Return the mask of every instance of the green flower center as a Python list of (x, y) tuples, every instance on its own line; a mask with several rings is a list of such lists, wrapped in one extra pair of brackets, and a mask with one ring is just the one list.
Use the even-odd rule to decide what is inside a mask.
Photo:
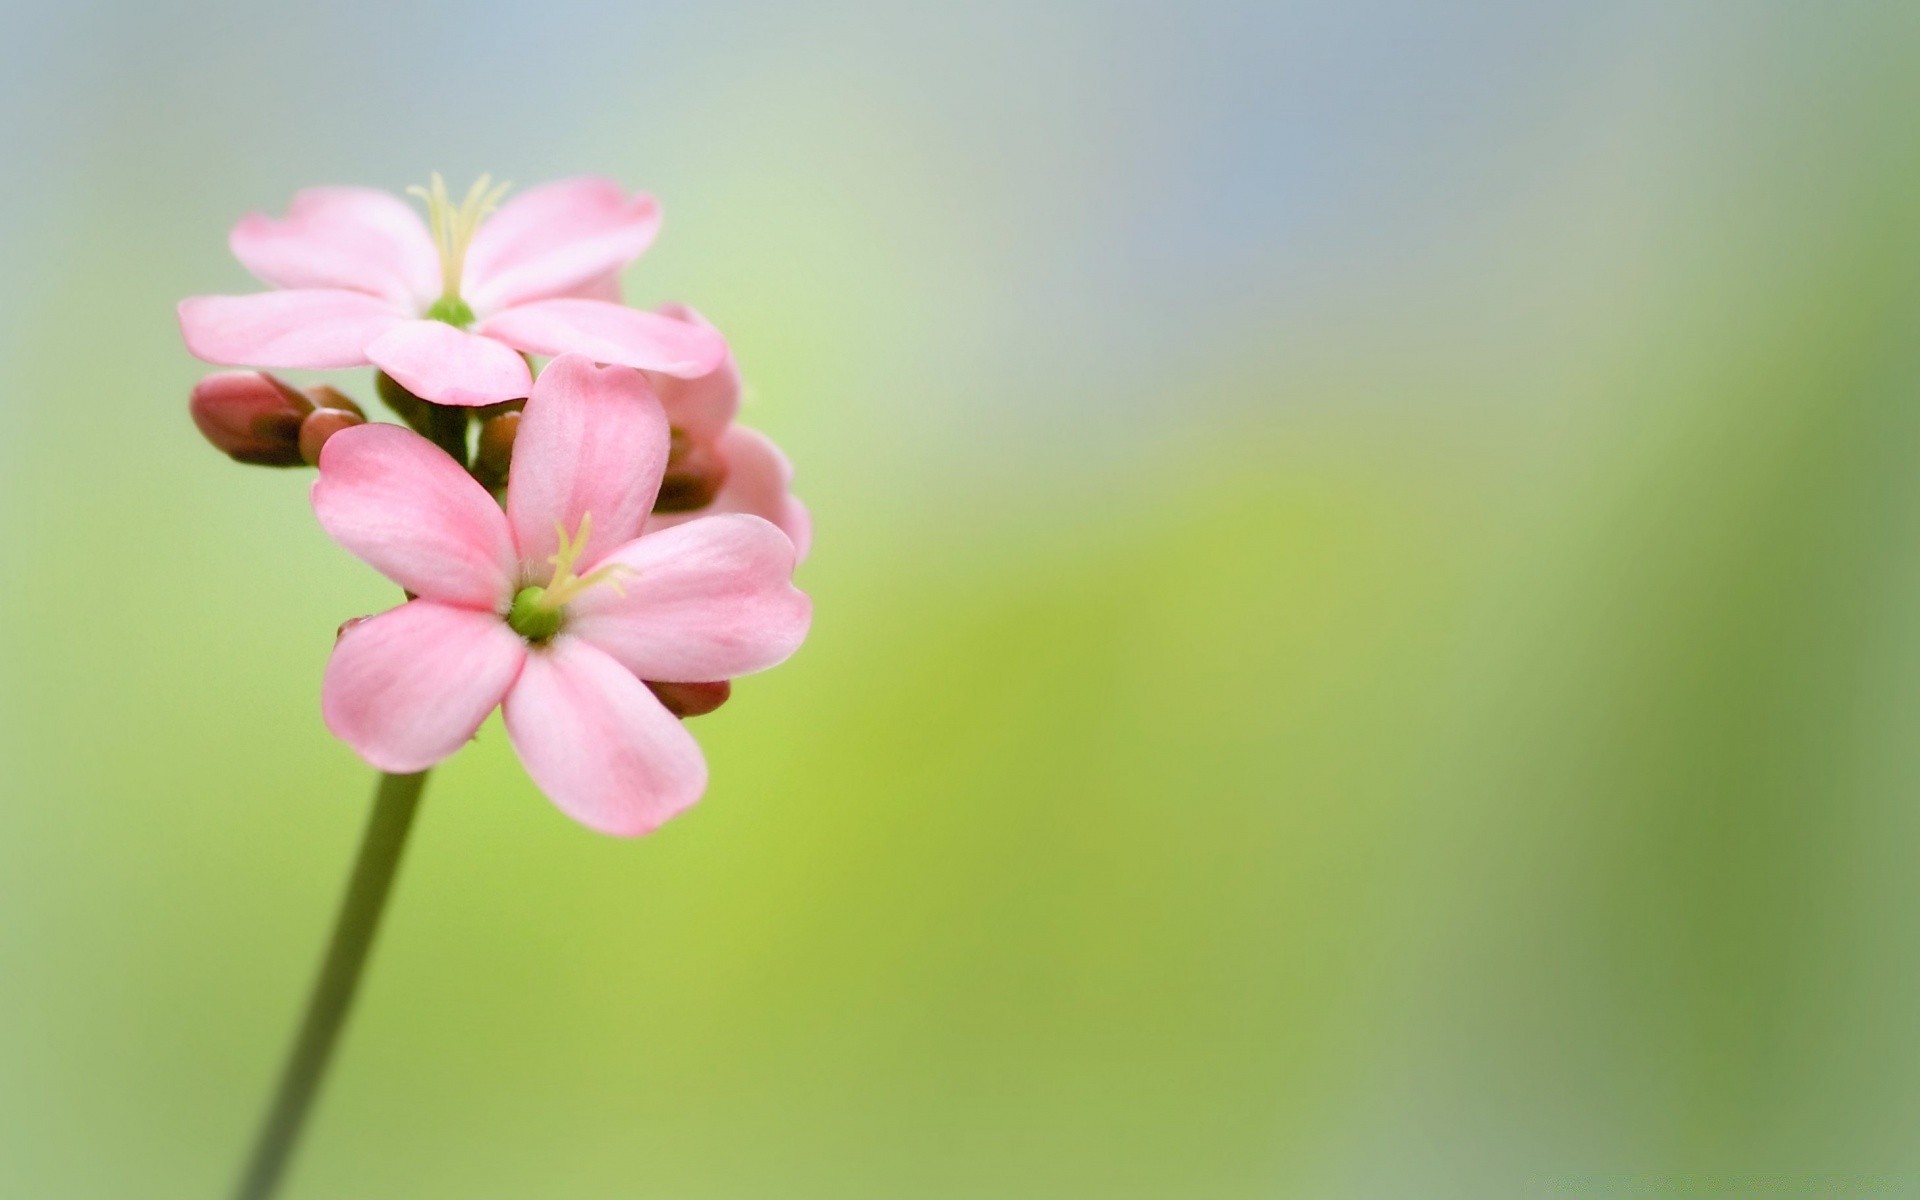
[(505, 620), (515, 632), (533, 644), (544, 643), (556, 635), (565, 624), (565, 607), (591, 588), (603, 583), (623, 594), (619, 577), (634, 573), (634, 569), (619, 563), (607, 564), (583, 576), (574, 575), (574, 569), (590, 538), (591, 514), (583, 514), (578, 532), (570, 538), (563, 527), (555, 524), (560, 549), (547, 560), (553, 567), (551, 578), (545, 586), (528, 584), (517, 591)]
[(561, 609), (549, 606), (546, 600), (546, 589), (536, 586), (526, 586), (516, 593), (507, 620), (513, 630), (528, 641), (539, 643), (551, 639), (562, 626), (563, 613)]
[(470, 306), (459, 296), (442, 296), (434, 301), (425, 314), (428, 319), (441, 321), (460, 328), (465, 328), (473, 323), (475, 316)]

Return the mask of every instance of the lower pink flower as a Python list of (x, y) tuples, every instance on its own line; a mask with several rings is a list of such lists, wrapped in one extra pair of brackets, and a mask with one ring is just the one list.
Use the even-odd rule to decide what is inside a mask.
[(641, 372), (565, 354), (540, 373), (517, 433), (504, 514), (485, 489), (428, 440), (395, 425), (367, 425), (338, 432), (324, 446), (312, 495), (317, 517), (333, 539), (418, 598), (344, 629), (327, 668), (322, 706), (327, 726), (374, 766), (393, 772), (421, 771), (457, 751), (497, 705), (512, 743), (534, 782), (567, 814), (595, 830), (626, 837), (649, 832), (702, 795), (708, 774), (697, 743), (643, 681), (702, 684), (767, 669), (795, 652), (810, 625), (810, 601), (791, 582), (796, 553), (789, 538), (764, 519), (744, 514), (715, 515), (642, 535), (666, 465), (670, 437), (667, 416)]

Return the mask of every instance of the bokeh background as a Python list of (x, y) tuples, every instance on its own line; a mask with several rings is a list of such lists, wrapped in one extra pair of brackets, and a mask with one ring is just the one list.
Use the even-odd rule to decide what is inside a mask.
[(1910, 4), (885, 4), (23, 3), (7, 0), (0, 49), (0, 587), (0, 1197), (207, 1198), (227, 1188), (302, 1001), (365, 811), (370, 772), (319, 726), (316, 685), (338, 621), (389, 604), (391, 588), (319, 534), (300, 473), (235, 468), (198, 441), (183, 408), (197, 374), (172, 321), (180, 295), (249, 288), (223, 246), (230, 223), (307, 185), (605, 173), (663, 198), (664, 236), (625, 281), (633, 302), (691, 301), (729, 332), (752, 388), (746, 417), (788, 447), (818, 522), (809, 646), (696, 726), (714, 768), (708, 799), (650, 840), (606, 841), (566, 821), (524, 780), (496, 723), (435, 777), (344, 1049), (297, 1163), (289, 1197), (1054, 1198), (1920, 1194), (1920, 133), (1920, 8)]

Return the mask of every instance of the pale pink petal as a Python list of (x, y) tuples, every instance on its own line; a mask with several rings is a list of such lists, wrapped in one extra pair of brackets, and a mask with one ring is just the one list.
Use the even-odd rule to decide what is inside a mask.
[(561, 297), (509, 307), (478, 323), (476, 331), (527, 352), (542, 355), (578, 353), (598, 362), (612, 363), (684, 377), (696, 377), (711, 372), (722, 363), (728, 348), (719, 333), (659, 314), (594, 300)]
[[(730, 349), (715, 370), (694, 378), (680, 378), (665, 374), (650, 373), (650, 378), (673, 427), (695, 442), (706, 442), (718, 438), (738, 412), (741, 394), (741, 379)], [(669, 303), (658, 310), (660, 314), (693, 326), (719, 333), (702, 315), (688, 306)]]
[(614, 271), (582, 284), (566, 293), (569, 297), (597, 300), (617, 304), (624, 304), (620, 273)]
[(707, 768), (698, 746), (686, 729), (640, 680), (599, 650), (564, 633), (542, 647), (533, 649), (501, 706), (509, 737), (531, 779), (562, 811), (592, 829), (619, 837), (644, 835), (697, 800), (706, 787)]
[(204, 360), (224, 365), (281, 368), (335, 369), (368, 364), (367, 346), (408, 317), (389, 301), (362, 292), (327, 289), (298, 289), (238, 296), (205, 296), (186, 299), (178, 305), (179, 322), (189, 351)]
[(319, 460), (319, 477), (312, 489), (312, 503), (321, 526), (341, 545), (409, 592), (448, 604), (496, 613), (505, 612), (519, 579), (507, 521), (487, 491), (443, 451), (415, 432), (390, 424), (369, 424), (342, 430), (326, 441)]
[(616, 550), (603, 563), (626, 567), (613, 581), (593, 587), (568, 607), (568, 632), (600, 648), (643, 679), (667, 682), (695, 682), (727, 679), (769, 668), (791, 656), (806, 636), (812, 610), (808, 597), (791, 584), (795, 555), (790, 539), (766, 521), (742, 513), (703, 518), (647, 535)]
[(693, 512), (654, 515), (648, 520), (648, 531), (680, 525), (704, 516), (725, 513), (744, 513), (758, 516), (776, 525), (792, 542), (799, 560), (804, 561), (810, 550), (812, 523), (807, 507), (791, 493), (792, 468), (784, 455), (765, 435), (744, 426), (730, 426), (717, 443), (728, 470), (723, 485), (708, 506)]
[(660, 221), (659, 207), (650, 195), (627, 198), (616, 183), (606, 179), (584, 178), (552, 183), (517, 195), (482, 224), (466, 256), (462, 293), (478, 312), (487, 313), (532, 300), (574, 294), (584, 285), (616, 272), (642, 254), (656, 235)]
[(416, 599), (375, 617), (351, 623), (341, 634), (326, 669), (322, 695), (323, 716), (328, 729), (351, 746), (373, 766), (391, 773), (422, 771), (452, 754), (465, 744), (513, 683), (527, 654), (526, 644), (496, 615)]
[(431, 301), (440, 289), (437, 253), (422, 218), (404, 200), (383, 191), (351, 187), (321, 187), (296, 193), (284, 220), (257, 213), (243, 218), (230, 233), (230, 247), (244, 266), (264, 282), (279, 288), (340, 288), (377, 294), (404, 308), (418, 310)]
[(557, 551), (559, 530), (576, 536), (585, 515), (591, 514), (590, 540), (576, 567), (582, 574), (606, 552), (639, 535), (658, 491), (670, 446), (666, 418), (642, 374), (622, 366), (597, 367), (585, 357), (568, 355), (553, 360), (540, 374), (516, 431), (506, 508), (522, 563), (542, 564)]
[(484, 221), (468, 250), (467, 270), (489, 273), (624, 222), (631, 210), (657, 207), (649, 196), (637, 195), (629, 200), (618, 183), (603, 177), (579, 177), (551, 182), (516, 193)]
[(810, 511), (805, 504), (796, 497), (788, 496), (779, 526), (793, 542), (798, 560), (804, 562), (810, 553), (812, 534), (812, 521)]
[(525, 358), (502, 342), (467, 332), (437, 320), (413, 320), (395, 326), (367, 347), (367, 357), (414, 395), (444, 405), (474, 407), (522, 398), (531, 391), (532, 375)]

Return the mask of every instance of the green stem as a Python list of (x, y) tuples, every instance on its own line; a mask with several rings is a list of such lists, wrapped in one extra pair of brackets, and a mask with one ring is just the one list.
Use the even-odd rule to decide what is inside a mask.
[(403, 418), (409, 426), (444, 450), (464, 468), (468, 467), (468, 426), (473, 411), (463, 407), (434, 404), (411, 393), (385, 372), (375, 372), (376, 391), (395, 413)]
[(361, 976), (427, 778), (424, 771), (411, 775), (383, 774), (326, 955), (273, 1100), (260, 1129), (246, 1172), (234, 1194), (236, 1200), (268, 1200), (280, 1181), (329, 1062)]
[(464, 408), (429, 404), (427, 412), (427, 425), (426, 436), (444, 450), (465, 470), (469, 466), (467, 441), (470, 413)]

